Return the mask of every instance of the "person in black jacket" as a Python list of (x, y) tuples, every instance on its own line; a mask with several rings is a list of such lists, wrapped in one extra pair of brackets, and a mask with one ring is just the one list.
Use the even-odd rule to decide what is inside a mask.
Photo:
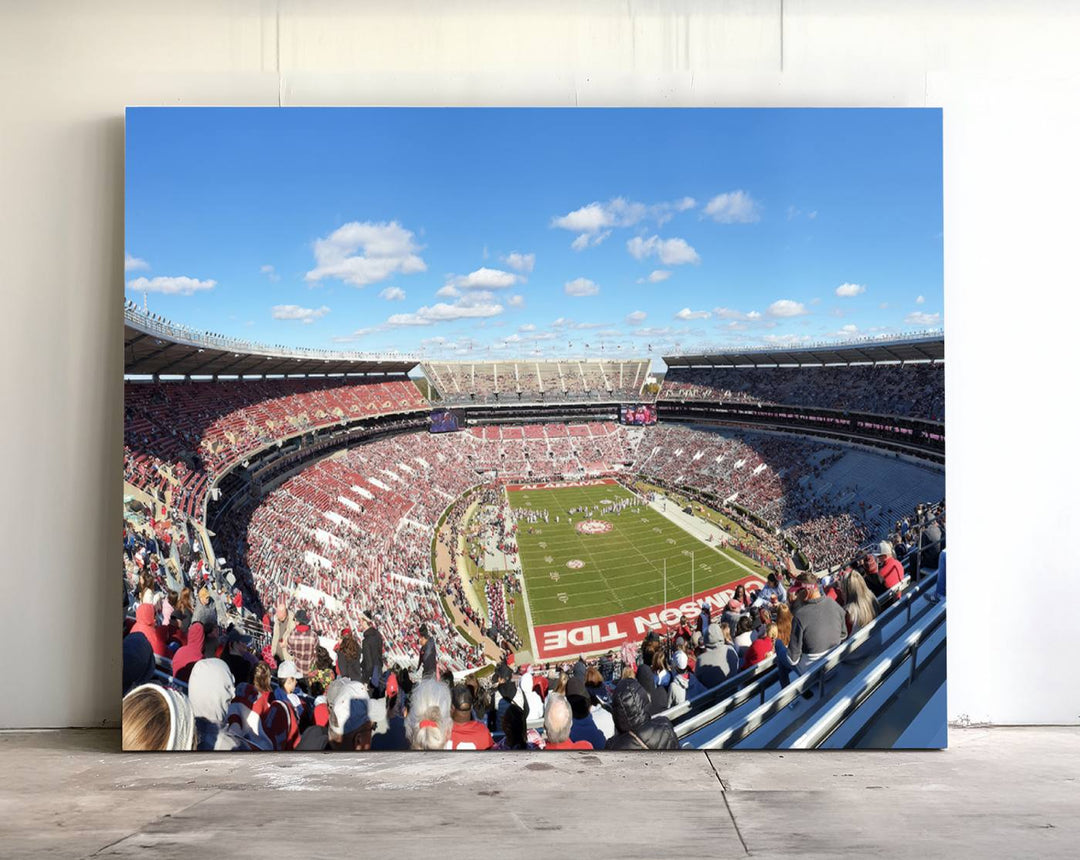
[(678, 742), (671, 720), (661, 716), (649, 718), (650, 698), (643, 686), (633, 679), (625, 679), (619, 682), (612, 697), (612, 707), (615, 726), (619, 733), (607, 741), (604, 749), (613, 750), (669, 750), (678, 749)]
[(431, 636), (426, 624), (421, 624), (418, 631), (421, 648), (419, 660), (419, 667), (422, 673), (424, 679), (435, 677), (437, 666), (437, 660), (435, 644)]
[(369, 686), (374, 696), (382, 685), (383, 655), (383, 638), (372, 621), (362, 617), (361, 623), (364, 627), (361, 652), (361, 668), (362, 680)]

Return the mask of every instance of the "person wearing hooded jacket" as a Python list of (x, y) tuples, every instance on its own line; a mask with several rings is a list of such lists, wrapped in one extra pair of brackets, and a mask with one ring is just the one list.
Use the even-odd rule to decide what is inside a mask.
[(668, 692), (668, 707), (680, 704), (701, 694), (705, 689), (694, 673), (689, 671), (687, 654), (681, 650), (675, 652), (673, 658), (674, 670)]
[(715, 687), (738, 671), (739, 659), (736, 649), (725, 641), (723, 630), (719, 624), (710, 624), (705, 652), (699, 658), (695, 672), (697, 678), (705, 688)]
[(223, 750), (256, 749), (254, 745), (250, 744), (226, 722), (229, 708), (235, 694), (235, 681), (230, 669), (224, 661), (216, 658), (208, 658), (199, 661), (192, 666), (188, 683), (188, 697), (193, 710), (198, 739), (197, 750)]
[(162, 656), (168, 656), (168, 629), (157, 624), (154, 605), (149, 603), (140, 603), (136, 609), (136, 622), (129, 631), (129, 635), (133, 633), (142, 633), (150, 644), (155, 655)]
[(668, 718), (660, 716), (649, 718), (650, 695), (635, 679), (623, 679), (617, 686), (612, 698), (613, 717), (618, 734), (605, 743), (606, 750), (669, 750), (678, 748), (678, 740), (671, 722)]
[(204, 657), (205, 633), (202, 623), (195, 621), (189, 627), (187, 639), (187, 644), (178, 649), (172, 659), (173, 677), (181, 681), (187, 682), (193, 665)]

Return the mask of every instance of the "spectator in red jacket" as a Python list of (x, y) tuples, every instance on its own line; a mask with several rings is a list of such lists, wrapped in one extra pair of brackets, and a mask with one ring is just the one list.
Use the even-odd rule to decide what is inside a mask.
[(204, 657), (205, 633), (202, 622), (192, 622), (188, 630), (187, 644), (178, 649), (172, 660), (173, 677), (187, 683), (192, 666)]
[(159, 656), (168, 656), (167, 644), (169, 632), (167, 628), (161, 626), (156, 623), (155, 606), (151, 603), (140, 603), (136, 609), (136, 622), (129, 633), (142, 633), (149, 642), (154, 653)]
[(879, 546), (879, 553), (878, 558), (880, 567), (879, 572), (886, 588), (890, 589), (898, 585), (905, 578), (905, 572), (901, 563), (895, 558), (892, 544), (888, 541), (882, 541)]
[(765, 633), (752, 642), (745, 653), (741, 669), (746, 669), (760, 662), (774, 652), (774, 644), (779, 634), (778, 627), (774, 622), (767, 626)]
[(473, 714), (474, 698), (473, 691), (467, 685), (459, 684), (454, 687), (451, 693), (451, 716), (453, 724), (450, 737), (450, 748), (457, 750), (488, 750), (495, 744), (487, 726), (475, 719)]

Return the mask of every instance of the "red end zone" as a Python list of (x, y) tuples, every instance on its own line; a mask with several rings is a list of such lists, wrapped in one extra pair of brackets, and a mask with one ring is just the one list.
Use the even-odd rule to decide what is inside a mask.
[(542, 483), (516, 484), (507, 484), (506, 489), (510, 491), (524, 491), (581, 487), (605, 485), (613, 485), (619, 483), (615, 480), (610, 478), (576, 481), (552, 482)]
[(663, 604), (632, 612), (589, 620), (534, 626), (537, 660), (544, 662), (595, 652), (619, 649), (624, 642), (640, 642), (648, 631), (677, 626), (680, 616), (684, 614), (693, 623), (700, 613), (700, 605), (703, 600), (713, 608), (713, 617), (717, 618), (738, 585), (761, 585), (765, 580), (757, 576), (749, 576), (716, 589), (705, 591), (684, 599), (678, 604), (670, 604), (665, 611)]

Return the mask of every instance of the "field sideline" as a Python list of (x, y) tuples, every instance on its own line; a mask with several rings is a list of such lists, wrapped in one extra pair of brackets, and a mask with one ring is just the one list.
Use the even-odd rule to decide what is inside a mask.
[[(694, 556), (693, 590), (698, 592), (746, 578), (748, 566), (764, 577), (766, 572), (748, 559), (736, 554), (743, 568), (728, 556), (733, 550), (718, 551), (646, 506), (596, 517), (613, 525), (611, 531), (603, 534), (580, 534), (575, 527), (585, 516), (567, 514), (568, 509), (584, 505), (594, 508), (635, 495), (618, 483), (589, 486), (507, 490), (510, 507), (549, 511), (550, 523), (518, 522), (517, 543), (534, 626), (598, 618), (651, 607), (664, 602), (663, 568), (666, 559), (668, 603), (675, 605), (691, 594), (691, 552)], [(570, 560), (585, 562), (581, 570), (566, 567)]]

